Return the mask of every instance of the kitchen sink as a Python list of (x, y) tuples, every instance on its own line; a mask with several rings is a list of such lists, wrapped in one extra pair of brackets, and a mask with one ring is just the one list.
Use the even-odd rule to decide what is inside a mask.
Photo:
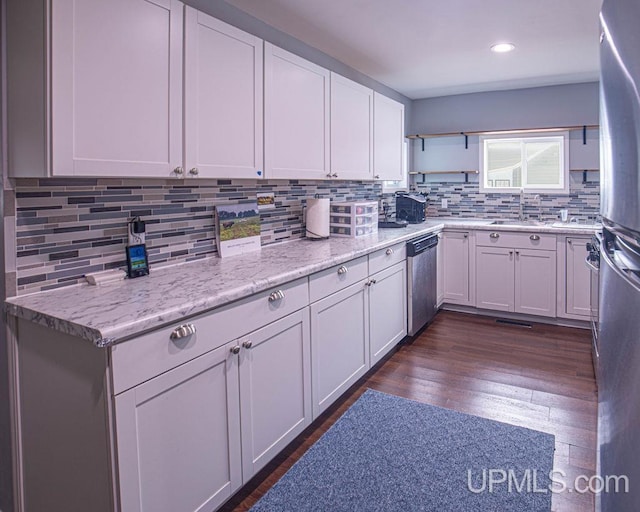
[(496, 220), (491, 223), (491, 225), (499, 225), (518, 226), (522, 225), (523, 226), (542, 226), (546, 225), (544, 222), (536, 220), (522, 220), (524, 221), (516, 220)]

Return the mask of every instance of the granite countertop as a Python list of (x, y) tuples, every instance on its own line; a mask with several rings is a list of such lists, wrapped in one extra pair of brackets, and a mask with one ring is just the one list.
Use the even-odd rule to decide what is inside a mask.
[(512, 225), (492, 225), (492, 219), (455, 219), (442, 217), (429, 219), (423, 223), (396, 229), (379, 229), (376, 234), (358, 238), (330, 238), (326, 240), (314, 240), (304, 239), (266, 246), (260, 251), (227, 258), (210, 258), (152, 270), (150, 275), (142, 278), (121, 280), (96, 286), (83, 284), (40, 293), (9, 298), (4, 305), (9, 314), (100, 344), (107, 342), (119, 342), (149, 330), (183, 319), (361, 256), (382, 248), (447, 228), (537, 232), (560, 234), (589, 235), (600, 229), (599, 225), (556, 227), (526, 224)]

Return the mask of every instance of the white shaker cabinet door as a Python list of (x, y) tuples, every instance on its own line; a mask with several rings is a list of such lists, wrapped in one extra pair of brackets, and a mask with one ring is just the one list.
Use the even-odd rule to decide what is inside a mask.
[(591, 276), (590, 271), (585, 262), (587, 256), (586, 243), (590, 241), (590, 238), (567, 238), (565, 244), (565, 282), (566, 290), (565, 294), (566, 300), (565, 313), (572, 315), (577, 315), (585, 317), (586, 319), (590, 318), (591, 290)]
[(243, 481), (247, 481), (311, 423), (311, 387), (309, 309), (305, 308), (264, 327), (239, 340), (241, 348), (240, 361), (240, 395), (242, 422)]
[(267, 178), (304, 179), (314, 179), (327, 178), (330, 172), (329, 157), (330, 144), (329, 137), (330, 128), (329, 123), (330, 73), (325, 69), (265, 41), (265, 170)]
[(476, 247), (476, 306), (479, 308), (509, 312), (514, 312), (514, 249), (495, 247)]
[(248, 178), (263, 178), (263, 41), (258, 38), (194, 9), (187, 7), (185, 13), (185, 177)]
[(174, 170), (182, 165), (183, 31), (183, 4), (176, 0), (70, 0), (52, 2), (51, 39), (52, 175), (168, 177), (175, 176)]
[(310, 305), (311, 307), (312, 381), (313, 409), (314, 419), (332, 403), (369, 369), (369, 322), (367, 281), (363, 280)]
[(404, 105), (376, 92), (374, 98), (374, 179), (381, 180), (398, 181), (403, 179), (404, 125)]
[(437, 258), (437, 306), (440, 307), (444, 301), (444, 248), (443, 233), (438, 233)]
[(556, 317), (556, 252), (552, 251), (521, 249), (515, 249), (515, 312), (552, 317)]
[(445, 232), (443, 241), (444, 243), (444, 261), (443, 265), (444, 283), (444, 302), (464, 305), (471, 305), (473, 301), (470, 290), (470, 253), (469, 232)]
[(331, 133), (331, 173), (337, 175), (336, 179), (364, 180), (372, 179), (373, 157), (373, 94), (372, 90), (335, 73), (331, 73), (331, 113), (330, 117)]
[(242, 484), (241, 466), (238, 356), (230, 351), (236, 344), (230, 343), (212, 351), (146, 382), (115, 397), (117, 449), (121, 508), (127, 512), (172, 512), (211, 511), (228, 499)]
[(404, 261), (371, 276), (369, 290), (370, 345), (370, 366), (374, 365), (407, 335), (407, 287), (406, 262)]

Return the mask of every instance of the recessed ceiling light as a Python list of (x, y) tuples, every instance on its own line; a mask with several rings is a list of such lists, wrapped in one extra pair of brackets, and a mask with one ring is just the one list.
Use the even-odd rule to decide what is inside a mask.
[(491, 51), (495, 52), (496, 53), (506, 53), (514, 50), (515, 49), (515, 45), (511, 43), (499, 43), (491, 46)]

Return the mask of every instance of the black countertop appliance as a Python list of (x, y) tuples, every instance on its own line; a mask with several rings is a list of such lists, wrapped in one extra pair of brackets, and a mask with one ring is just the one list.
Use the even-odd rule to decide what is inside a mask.
[(427, 199), (426, 194), (420, 193), (409, 193), (401, 192), (396, 194), (396, 219), (405, 220), (410, 223), (420, 223), (425, 221), (426, 217)]

